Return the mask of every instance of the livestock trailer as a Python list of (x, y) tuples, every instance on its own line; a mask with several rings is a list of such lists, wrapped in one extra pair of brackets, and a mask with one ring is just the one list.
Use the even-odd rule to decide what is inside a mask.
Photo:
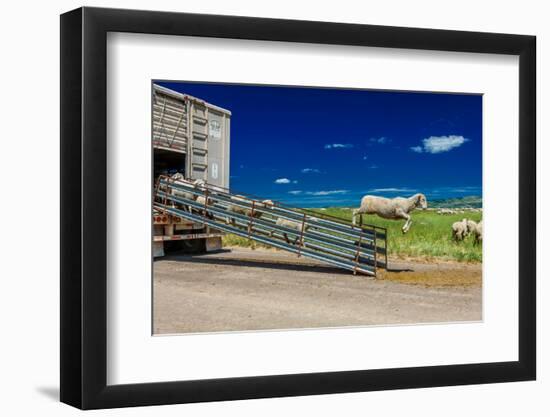
[[(201, 179), (215, 186), (229, 188), (230, 137), (230, 127), (231, 111), (222, 108), (195, 97), (153, 84), (152, 95), (153, 188), (161, 175), (183, 174), (186, 179)], [(222, 233), (203, 224), (189, 221), (177, 216), (153, 210), (153, 247), (154, 256), (164, 256), (165, 252), (174, 249), (182, 249), (194, 252), (214, 250), (221, 248)]]

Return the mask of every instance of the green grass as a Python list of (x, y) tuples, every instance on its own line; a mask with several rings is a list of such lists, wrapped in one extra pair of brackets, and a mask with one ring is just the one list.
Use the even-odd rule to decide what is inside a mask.
[(229, 247), (233, 246), (244, 247), (252, 249), (261, 248), (273, 248), (271, 247), (254, 241), (246, 238), (231, 234), (227, 234), (222, 237), (222, 245), (225, 247)]
[[(461, 242), (455, 243), (451, 237), (451, 224), (466, 217), (477, 222), (481, 220), (482, 214), (478, 212), (467, 212), (450, 215), (439, 215), (435, 211), (427, 210), (425, 211), (413, 211), (412, 216), (412, 225), (408, 233), (404, 234), (400, 231), (405, 221), (389, 220), (383, 219), (373, 215), (363, 215), (363, 224), (371, 224), (387, 228), (388, 232), (388, 252), (390, 256), (424, 258), (435, 258), (468, 262), (482, 262), (482, 245), (474, 246), (472, 235)], [(351, 209), (343, 208), (328, 208), (324, 210), (314, 209), (316, 211), (351, 221)]]
[[(413, 211), (412, 216), (412, 226), (406, 235), (400, 231), (405, 221), (386, 220), (373, 215), (363, 215), (364, 224), (374, 224), (388, 229), (388, 254), (391, 256), (405, 258), (409, 257), (416, 258), (451, 260), (465, 262), (482, 262), (482, 245), (474, 246), (472, 235), (462, 242), (455, 243), (451, 237), (451, 226), (455, 221), (459, 221), (466, 217), (475, 221), (481, 220), (481, 212), (466, 212), (461, 214), (445, 215), (440, 215), (433, 211)], [(246, 247), (253, 249), (270, 247), (235, 235), (228, 234), (223, 237), (223, 245)], [(328, 208), (323, 210), (319, 209), (313, 209), (317, 212), (330, 215), (351, 221), (351, 209), (345, 208)]]

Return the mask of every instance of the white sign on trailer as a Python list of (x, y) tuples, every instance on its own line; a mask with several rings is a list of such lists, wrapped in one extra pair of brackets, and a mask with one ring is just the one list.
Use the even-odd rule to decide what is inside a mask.
[(217, 139), (221, 139), (221, 125), (219, 121), (215, 120), (211, 120), (209, 126), (209, 132), (211, 137)]

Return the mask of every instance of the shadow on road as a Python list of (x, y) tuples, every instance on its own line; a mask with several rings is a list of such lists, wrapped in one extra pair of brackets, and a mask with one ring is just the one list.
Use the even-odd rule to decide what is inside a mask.
[(173, 255), (162, 258), (165, 260), (180, 261), (200, 264), (217, 265), (239, 266), (257, 268), (261, 268), (305, 272), (315, 272), (331, 274), (351, 275), (351, 272), (345, 270), (327, 266), (295, 263), (281, 262), (248, 259), (208, 257), (197, 255), (190, 255), (186, 254), (178, 255)]
[(409, 268), (389, 268), (388, 267), (387, 272), (392, 273), (397, 273), (410, 272), (414, 272), (414, 270)]

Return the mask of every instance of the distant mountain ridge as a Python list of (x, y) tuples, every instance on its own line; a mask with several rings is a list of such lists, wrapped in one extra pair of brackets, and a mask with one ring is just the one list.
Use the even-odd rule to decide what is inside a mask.
[(467, 208), (465, 207), (474, 208), (482, 208), (482, 196), (467, 196), (463, 197), (452, 198), (442, 199), (436, 199), (428, 200), (429, 207), (436, 208)]

